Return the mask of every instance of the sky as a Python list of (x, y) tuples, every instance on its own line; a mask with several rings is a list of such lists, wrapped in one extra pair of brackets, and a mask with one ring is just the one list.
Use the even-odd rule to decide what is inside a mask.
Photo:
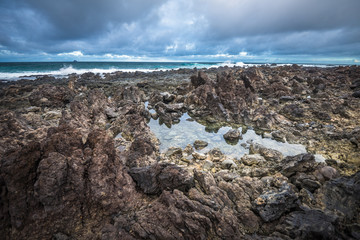
[(0, 0), (0, 61), (70, 61), (74, 59), (84, 61), (216, 61), (269, 62), (318, 62), (360, 64), (360, 0), (177, 0), (28, 0)]

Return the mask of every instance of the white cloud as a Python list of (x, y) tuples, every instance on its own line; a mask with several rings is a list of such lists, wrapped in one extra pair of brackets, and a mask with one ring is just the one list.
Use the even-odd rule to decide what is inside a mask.
[(171, 51), (176, 52), (177, 48), (178, 48), (178, 44), (175, 42), (174, 44), (166, 46), (165, 51), (167, 53)]
[(80, 51), (72, 51), (74, 52), (62, 53), (56, 54), (59, 56), (72, 56), (79, 57), (84, 56), (82, 52)]
[(125, 55), (121, 55), (108, 53), (101, 56), (95, 56), (98, 58), (102, 58), (102, 57), (106, 59), (114, 59), (126, 61), (137, 61), (146, 60), (146, 58), (141, 56), (135, 56)]
[(193, 43), (187, 43), (185, 46), (185, 49), (188, 51), (196, 49), (195, 48), (195, 44)]
[(23, 54), (17, 52), (6, 50), (0, 50), (0, 55), (5, 56), (22, 56)]
[(248, 55), (248, 53), (244, 51), (242, 51), (239, 53), (239, 57), (240, 56), (244, 57)]

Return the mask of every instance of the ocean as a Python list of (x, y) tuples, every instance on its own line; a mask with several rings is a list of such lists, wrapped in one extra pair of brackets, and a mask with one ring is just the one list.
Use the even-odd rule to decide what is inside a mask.
[[(35, 78), (36, 75), (49, 75), (57, 77), (65, 76), (72, 73), (81, 74), (88, 72), (98, 73), (100, 74), (118, 71), (133, 72), (137, 71), (148, 72), (162, 70), (167, 70), (185, 68), (204, 68), (217, 67), (223, 65), (223, 64), (216, 62), (21, 62), (1, 63), (0, 61), (0, 79), (5, 80), (17, 80), (22, 78), (29, 79)], [(236, 63), (232, 64), (236, 66)]]
[(225, 66), (238, 66), (245, 67), (247, 66), (262, 65), (258, 64), (237, 62), (7, 62), (0, 62), (0, 80), (7, 80), (7, 81), (23, 79), (34, 79), (40, 75), (49, 75), (57, 77), (63, 77), (73, 73), (80, 74), (87, 72), (99, 73), (100, 74), (116, 72), (116, 71), (133, 72), (138, 71), (147, 72), (163, 70), (163, 71), (168, 70), (184, 68), (207, 68)]

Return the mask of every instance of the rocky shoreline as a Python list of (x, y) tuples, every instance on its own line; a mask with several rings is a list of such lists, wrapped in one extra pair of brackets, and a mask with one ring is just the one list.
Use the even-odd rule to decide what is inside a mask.
[[(0, 235), (7, 239), (360, 239), (360, 67), (352, 66), (324, 68), (293, 66), (227, 67), (200, 70), (188, 69), (148, 73), (128, 73), (118, 72), (102, 76), (89, 73), (57, 79), (45, 75), (34, 80), (21, 80), (14, 82), (0, 82), (0, 153), (1, 157), (0, 170), (1, 199), (0, 208)], [(285, 156), (280, 152), (264, 145), (248, 142), (249, 153), (238, 157), (227, 156), (217, 147), (204, 152), (197, 151), (208, 146), (206, 141), (189, 142), (185, 148), (173, 147), (160, 152), (160, 141), (148, 125), (151, 118), (168, 127), (176, 125), (184, 113), (211, 132), (226, 126), (234, 128), (223, 136), (228, 144), (236, 144), (243, 134), (237, 128), (252, 129), (261, 136), (281, 142), (305, 145), (307, 152), (293, 156)], [(324, 156), (319, 162), (316, 155)]]

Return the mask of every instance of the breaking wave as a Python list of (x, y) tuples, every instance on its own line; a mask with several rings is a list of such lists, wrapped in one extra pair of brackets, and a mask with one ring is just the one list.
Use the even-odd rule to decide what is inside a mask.
[[(23, 79), (35, 79), (40, 76), (47, 75), (57, 77), (65, 77), (71, 74), (83, 74), (89, 72), (102, 75), (119, 71), (126, 72), (148, 72), (172, 70), (177, 70), (183, 68), (187, 68), (191, 69), (195, 67), (199, 69), (206, 68), (233, 67), (249, 67), (263, 65), (265, 64), (251, 64), (240, 62), (234, 62), (227, 61), (223, 62), (210, 62), (206, 63), (196, 62), (177, 62), (173, 63), (167, 62), (163, 63), (159, 62), (149, 63), (145, 62), (135, 63), (128, 63), (124, 62), (112, 63), (97, 62), (89, 63), (84, 62), (71, 64), (65, 63), (8, 63), (0, 64), (0, 79), (8, 81)], [(288, 64), (278, 64), (279, 66)]]

